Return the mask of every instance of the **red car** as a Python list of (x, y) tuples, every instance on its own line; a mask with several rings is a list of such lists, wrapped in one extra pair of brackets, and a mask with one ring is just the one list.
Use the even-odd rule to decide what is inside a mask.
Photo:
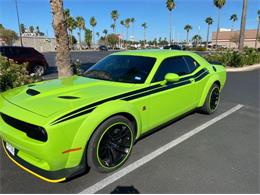
[(0, 49), (0, 53), (2, 56), (6, 56), (6, 57), (15, 61), (19, 64), (26, 63), (28, 63), (27, 69), (30, 74), (33, 73), (40, 76), (46, 73), (46, 69), (47, 70), (49, 66), (44, 56), (36, 50), (35, 49), (30, 47), (10, 46), (1, 46)]

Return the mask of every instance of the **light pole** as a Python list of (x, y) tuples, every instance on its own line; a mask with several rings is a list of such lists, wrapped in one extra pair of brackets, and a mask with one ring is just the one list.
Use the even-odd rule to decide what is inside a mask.
[(16, 9), (17, 19), (19, 32), (20, 42), (21, 46), (23, 46), (23, 43), (21, 33), (20, 21), (19, 16), (18, 8), (17, 4), (17, 0), (15, 0)]

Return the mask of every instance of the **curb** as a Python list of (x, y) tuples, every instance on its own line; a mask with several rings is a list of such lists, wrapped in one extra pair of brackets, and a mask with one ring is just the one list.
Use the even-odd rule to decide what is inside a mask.
[(252, 71), (258, 69), (260, 69), (260, 64), (254, 64), (256, 65), (251, 65), (243, 67), (235, 68), (230, 67), (226, 67), (226, 71), (229, 72), (241, 72)]

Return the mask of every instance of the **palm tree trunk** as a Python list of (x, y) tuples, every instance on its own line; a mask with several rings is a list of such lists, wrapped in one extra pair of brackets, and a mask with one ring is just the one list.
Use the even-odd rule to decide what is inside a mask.
[(247, 8), (247, 0), (243, 0), (243, 7), (241, 21), (240, 33), (239, 38), (239, 46), (238, 48), (241, 52), (243, 49), (244, 45), (245, 29), (246, 22)]
[(81, 39), (81, 29), (79, 29), (79, 40), (80, 50), (82, 50)]
[(210, 25), (208, 24), (207, 37), (206, 45), (206, 49), (208, 49), (208, 43), (209, 37)]
[(186, 41), (186, 47), (188, 45), (188, 41), (189, 33), (187, 30)]
[(255, 47), (257, 50), (257, 45), (259, 36), (260, 24), (260, 18), (258, 18), (259, 22), (258, 20), (258, 25), (256, 35)]
[(126, 36), (126, 50), (128, 47), (128, 29), (127, 27)]
[(50, 0), (50, 1), (53, 17), (52, 25), (54, 30), (56, 41), (56, 64), (58, 68), (58, 74), (59, 78), (68, 77), (72, 75), (71, 67), (70, 66), (71, 62), (69, 46), (69, 41), (67, 29), (65, 19), (64, 21), (63, 8), (63, 1), (61, 0)]
[(218, 11), (218, 21), (217, 28), (216, 41), (216, 47), (218, 45), (218, 41), (220, 26), (220, 8)]
[(171, 10), (169, 15), (170, 19), (169, 17), (170, 25), (170, 30), (169, 41), (170, 45), (172, 41), (172, 12)]
[[(232, 22), (231, 31), (231, 35), (233, 36), (234, 22)], [(231, 40), (229, 40), (229, 50), (231, 47)]]
[(94, 50), (95, 42), (95, 36), (94, 27), (92, 27), (92, 46)]

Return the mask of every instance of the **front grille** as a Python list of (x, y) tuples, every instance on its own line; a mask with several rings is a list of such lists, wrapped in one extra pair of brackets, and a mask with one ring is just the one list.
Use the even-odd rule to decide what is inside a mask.
[(41, 141), (46, 142), (47, 140), (47, 134), (44, 128), (43, 128), (39, 126), (28, 123), (25, 122), (14, 118), (2, 113), (1, 112), (1, 116), (4, 122), (10, 126), (27, 134), (28, 137)]

